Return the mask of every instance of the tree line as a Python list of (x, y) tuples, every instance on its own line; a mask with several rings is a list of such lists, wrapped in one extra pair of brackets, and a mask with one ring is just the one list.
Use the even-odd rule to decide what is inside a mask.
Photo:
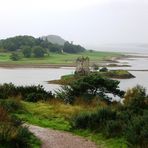
[(73, 43), (69, 43), (68, 41), (62, 46), (63, 45), (54, 44), (48, 41), (49, 40), (44, 40), (41, 38), (33, 38), (35, 37), (24, 35), (26, 36), (18, 36), (5, 39), (0, 40), (0, 49), (4, 49), (2, 50), (9, 52), (14, 52), (21, 51), (23, 53), (24, 57), (28, 58), (32, 56), (33, 54), (36, 57), (42, 57), (50, 52), (63, 53), (61, 52), (70, 53), (75, 53), (84, 52), (85, 50), (86, 49), (79, 45), (74, 45)]

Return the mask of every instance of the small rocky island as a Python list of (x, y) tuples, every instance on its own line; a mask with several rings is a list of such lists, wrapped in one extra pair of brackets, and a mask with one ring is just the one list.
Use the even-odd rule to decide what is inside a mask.
[(135, 78), (135, 76), (131, 74), (131, 73), (126, 70), (109, 70), (105, 67), (98, 69), (100, 70), (92, 71), (90, 69), (89, 59), (88, 57), (84, 58), (86, 57), (79, 57), (78, 59), (77, 57), (76, 64), (76, 69), (74, 74), (69, 75), (65, 75), (60, 78), (62, 79), (57, 80), (53, 80), (49, 81), (50, 84), (54, 84), (67, 85), (80, 78), (81, 77), (82, 77), (89, 74), (97, 74), (99, 76), (106, 77), (106, 78), (123, 79), (128, 79)]

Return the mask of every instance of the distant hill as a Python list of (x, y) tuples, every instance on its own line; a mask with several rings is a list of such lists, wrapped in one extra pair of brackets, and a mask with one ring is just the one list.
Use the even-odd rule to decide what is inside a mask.
[(63, 45), (65, 44), (63, 43), (67, 42), (62, 38), (60, 36), (54, 35), (50, 35), (41, 37), (43, 40), (47, 40), (46, 39), (50, 42), (54, 44)]

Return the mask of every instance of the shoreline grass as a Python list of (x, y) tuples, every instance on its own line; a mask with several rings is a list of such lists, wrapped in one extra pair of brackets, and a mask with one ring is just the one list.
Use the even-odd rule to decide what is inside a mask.
[(42, 102), (34, 103), (30, 103), (22, 101), (22, 104), (25, 108), (27, 112), (16, 114), (19, 118), (30, 124), (36, 125), (39, 126), (46, 128), (52, 128), (50, 129), (65, 131), (70, 132), (76, 135), (78, 135), (95, 142), (98, 146), (99, 148), (100, 146), (103, 148), (115, 148), (113, 147), (120, 148), (126, 148), (126, 143), (124, 139), (120, 138), (112, 138), (108, 139), (104, 138), (102, 134), (94, 133), (90, 131), (86, 130), (72, 130), (68, 119), (74, 114), (84, 111), (88, 110), (92, 110), (95, 108), (93, 107), (88, 107), (80, 105), (68, 105), (61, 103), (57, 103), (57, 102), (54, 104)]
[(112, 58), (119, 57), (120, 57), (124, 54), (116, 52), (109, 52), (97, 51), (89, 52), (91, 51), (88, 51), (84, 52), (76, 54), (70, 54), (66, 53), (62, 54), (55, 53), (51, 53), (42, 58), (36, 58), (32, 57), (30, 58), (26, 58), (22, 57), (21, 59), (17, 61), (13, 61), (9, 58), (11, 54), (12, 53), (0, 53), (0, 64), (12, 64), (21, 65), (26, 64), (24, 65), (35, 64), (43, 64), (60, 65), (72, 65), (74, 64), (77, 57), (82, 56), (86, 57), (87, 55), (90, 59), (90, 62), (98, 62), (104, 60), (108, 60)]

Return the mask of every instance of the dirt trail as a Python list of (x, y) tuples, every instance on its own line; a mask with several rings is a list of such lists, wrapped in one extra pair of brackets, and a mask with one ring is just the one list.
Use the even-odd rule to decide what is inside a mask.
[(29, 130), (37, 136), (42, 142), (42, 148), (97, 148), (97, 146), (92, 142), (81, 137), (72, 135), (71, 133), (60, 131), (44, 128), (32, 125), (28, 125)]

